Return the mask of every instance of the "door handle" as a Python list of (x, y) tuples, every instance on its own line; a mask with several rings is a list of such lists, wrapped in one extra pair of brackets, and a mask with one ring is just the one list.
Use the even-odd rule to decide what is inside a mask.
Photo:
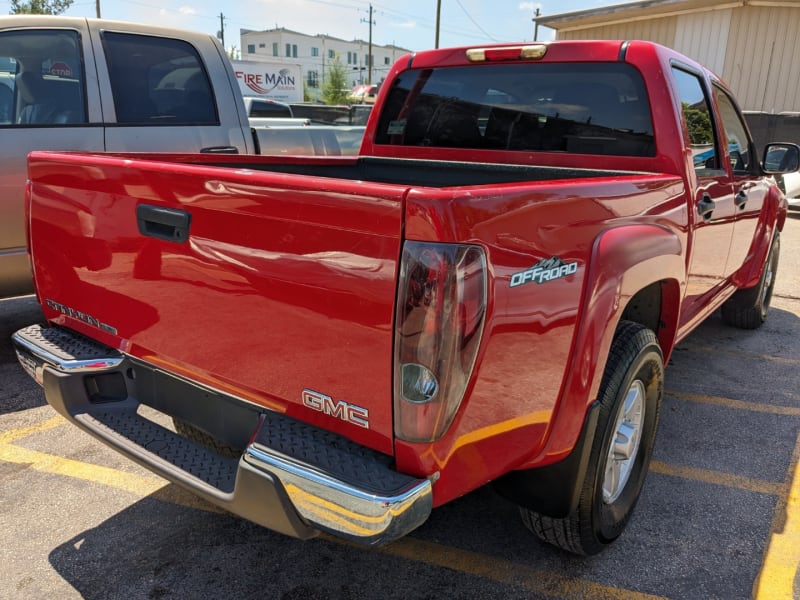
[(186, 211), (142, 204), (136, 207), (138, 229), (142, 235), (176, 243), (182, 243), (188, 239), (191, 220), (191, 214)]
[(747, 202), (748, 198), (747, 194), (745, 190), (740, 190), (736, 195), (734, 201), (736, 207), (740, 209), (744, 209)]
[(716, 207), (715, 203), (708, 194), (704, 194), (701, 200), (697, 204), (697, 209), (700, 216), (705, 220), (710, 220), (712, 214)]

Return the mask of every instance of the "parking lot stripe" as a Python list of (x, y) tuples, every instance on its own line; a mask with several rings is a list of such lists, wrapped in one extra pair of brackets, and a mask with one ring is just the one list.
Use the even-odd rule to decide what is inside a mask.
[(9, 444), (15, 441), (43, 431), (45, 431), (68, 423), (68, 421), (59, 415), (55, 415), (44, 422), (29, 426), (15, 429), (4, 432), (0, 432), (0, 444)]
[(779, 496), (785, 495), (786, 484), (782, 482), (772, 482), (744, 477), (727, 473), (671, 464), (653, 460), (650, 465), (650, 470), (656, 473), (696, 481), (764, 494)]
[(796, 585), (800, 587), (800, 436), (799, 434), (786, 480), (787, 493), (779, 498), (773, 519), (769, 544), (762, 565), (762, 569), (754, 585), (753, 596), (756, 600), (790, 600), (799, 598), (795, 595)]
[(0, 460), (12, 463), (28, 465), (37, 471), (76, 478), (123, 490), (139, 496), (152, 494), (168, 483), (164, 480), (159, 478), (128, 473), (112, 468), (95, 465), (33, 450), (12, 444), (0, 442)]
[(626, 600), (635, 600), (658, 599), (662, 597), (618, 588), (583, 580), (566, 577), (553, 572), (538, 569), (496, 557), (417, 539), (409, 536), (378, 550), (389, 555), (453, 570), (462, 573), (477, 576), (508, 585), (520, 586), (537, 593), (559, 598)]
[(743, 401), (720, 397), (689, 393), (675, 392), (666, 392), (666, 397), (674, 399), (714, 405), (733, 409), (779, 415), (800, 417), (800, 407), (781, 406), (769, 404)]
[(25, 465), (40, 472), (69, 477), (92, 482), (128, 492), (138, 497), (150, 496), (161, 501), (212, 512), (225, 512), (177, 486), (170, 486), (168, 481), (155, 476), (144, 476), (66, 458), (25, 448), (11, 443), (30, 436), (69, 423), (63, 417), (57, 415), (41, 423), (0, 433), (0, 461)]
[(734, 350), (727, 350), (711, 346), (691, 345), (683, 349), (695, 353), (699, 353), (708, 355), (721, 356), (750, 360), (763, 360), (774, 363), (789, 366), (800, 366), (800, 359), (796, 358), (777, 356), (759, 353), (738, 351)]

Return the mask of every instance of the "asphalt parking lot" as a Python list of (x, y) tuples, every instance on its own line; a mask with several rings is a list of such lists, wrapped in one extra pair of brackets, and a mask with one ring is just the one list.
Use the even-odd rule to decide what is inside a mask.
[(215, 598), (328, 599), (551, 598), (800, 599), (800, 211), (792, 211), (783, 235), (781, 263), (771, 312), (765, 327), (753, 332), (728, 328), (716, 315), (678, 347), (667, 370), (667, 390), (652, 469), (631, 524), (619, 541), (598, 557), (577, 558), (540, 544), (522, 527), (515, 508), (486, 487), (435, 511), (428, 523), (407, 538), (380, 549), (354, 547), (325, 536), (306, 542), (286, 538), (214, 509), (124, 459), (64, 421), (46, 405), (41, 391), (22, 371), (13, 358), (8, 336), (15, 330), (42, 318), (32, 297), (0, 301), (0, 598)]

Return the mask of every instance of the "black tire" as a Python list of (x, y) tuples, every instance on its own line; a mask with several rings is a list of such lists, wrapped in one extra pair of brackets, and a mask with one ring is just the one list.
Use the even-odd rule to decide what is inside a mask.
[[(590, 555), (600, 552), (623, 532), (637, 502), (648, 468), (654, 444), (663, 392), (664, 372), (663, 356), (655, 334), (640, 324), (624, 321), (619, 324), (613, 341), (598, 397), (600, 405), (597, 428), (594, 438), (577, 508), (564, 518), (552, 518), (521, 506), (520, 511), (524, 524), (542, 540), (572, 553)], [(636, 422), (636, 415), (628, 409), (639, 407), (639, 426), (634, 427), (638, 434), (629, 437), (638, 439), (638, 443), (623, 444), (622, 428)], [(627, 451), (627, 459), (609, 462), (612, 449)], [(613, 474), (628, 473), (615, 482)]]
[(780, 239), (778, 234), (776, 233), (763, 267), (761, 276), (757, 285), (750, 289), (739, 290), (724, 303), (721, 311), (724, 322), (732, 326), (743, 329), (755, 329), (761, 326), (766, 320), (772, 297), (777, 273), (780, 251)]
[(173, 416), (173, 422), (176, 432), (180, 435), (203, 447), (223, 456), (233, 458), (241, 456), (243, 452), (222, 442), (209, 434), (181, 419)]

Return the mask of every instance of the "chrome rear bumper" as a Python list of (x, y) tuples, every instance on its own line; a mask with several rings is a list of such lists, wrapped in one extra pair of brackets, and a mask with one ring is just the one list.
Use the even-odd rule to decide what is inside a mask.
[[(12, 337), (21, 366), (44, 388), (47, 401), (62, 415), (103, 442), (156, 473), (231, 512), (273, 530), (302, 539), (310, 538), (322, 530), (355, 542), (372, 545), (383, 544), (404, 536), (427, 520), (432, 507), (432, 481), (406, 476), (391, 469), (391, 458), (358, 445), (345, 438), (220, 393), (162, 371), (64, 328), (34, 326), (19, 331)], [(239, 458), (219, 454), (142, 415), (142, 404), (192, 422), (191, 408), (201, 404), (185, 400), (201, 392), (204, 406), (216, 402), (219, 406), (203, 407), (223, 417), (235, 412), (236, 427), (248, 429), (234, 434), (247, 441)], [(161, 382), (161, 392), (150, 398), (148, 390), (160, 387), (152, 382)]]

